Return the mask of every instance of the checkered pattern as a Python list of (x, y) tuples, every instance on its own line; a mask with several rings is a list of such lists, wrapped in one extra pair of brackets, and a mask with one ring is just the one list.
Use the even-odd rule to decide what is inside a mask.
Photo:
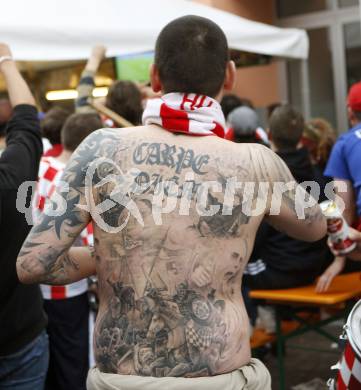
[(340, 369), (338, 374), (337, 383), (337, 390), (361, 390), (361, 363), (359, 359), (353, 350), (350, 344), (347, 342), (346, 348), (341, 360), (340, 365)]
[(53, 158), (49, 157), (43, 157), (40, 162), (39, 169), (39, 174), (34, 204), (34, 215), (35, 221), (38, 221), (43, 211), (45, 206), (46, 200), (50, 198), (60, 180), (62, 174), (64, 170), (65, 165), (57, 160)]
[[(33, 204), (33, 218), (35, 223), (39, 221), (47, 201), (52, 195), (59, 184), (65, 167), (65, 164), (51, 157), (43, 157), (40, 162), (39, 171), (39, 178)], [(64, 299), (80, 295), (87, 291), (88, 287), (86, 279), (64, 286), (57, 286), (41, 285), (41, 289), (43, 294), (44, 299)], [(90, 223), (80, 234), (81, 241), (84, 246), (89, 245), (93, 245), (93, 227)]]
[(185, 332), (186, 334), (186, 339), (188, 343), (197, 348), (201, 350), (203, 350), (209, 348), (212, 342), (213, 337), (213, 333), (211, 328), (207, 327), (201, 327), (197, 329), (195, 328), (194, 323), (193, 321), (189, 321), (187, 324)]

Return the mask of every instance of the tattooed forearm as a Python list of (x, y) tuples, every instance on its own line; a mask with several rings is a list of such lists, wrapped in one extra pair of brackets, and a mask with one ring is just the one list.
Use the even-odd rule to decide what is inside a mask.
[[(49, 283), (53, 282), (56, 284), (62, 284), (69, 283), (68, 281), (64, 281), (66, 278), (66, 266), (73, 266), (73, 262), (69, 259), (69, 255), (62, 253), (65, 251), (57, 251), (48, 246), (44, 251), (34, 256), (24, 256), (24, 252), (20, 253), (22, 256), (18, 262), (18, 270), (19, 278), (29, 283)], [(19, 273), (19, 266), (21, 271)]]
[(80, 269), (79, 263), (75, 261), (69, 253), (66, 253), (56, 262), (51, 270), (47, 274), (47, 276), (40, 282), (47, 284), (67, 284), (73, 281), (72, 277), (73, 273), (79, 271)]
[(52, 266), (50, 267), (51, 262), (47, 263), (46, 271), (43, 278), (41, 278), (40, 282), (46, 284), (62, 284), (60, 285), (71, 283), (72, 281), (71, 275), (75, 270), (75, 272), (79, 270), (79, 264), (67, 253), (58, 258), (56, 262), (52, 262)]
[(34, 257), (27, 257), (18, 262), (18, 272), (20, 280), (27, 283), (40, 283), (58, 285), (69, 284), (89, 276), (95, 274), (95, 262), (94, 249), (91, 247), (78, 247), (72, 248), (68, 251), (63, 250), (55, 251), (51, 247), (47, 247), (44, 252), (40, 253)]

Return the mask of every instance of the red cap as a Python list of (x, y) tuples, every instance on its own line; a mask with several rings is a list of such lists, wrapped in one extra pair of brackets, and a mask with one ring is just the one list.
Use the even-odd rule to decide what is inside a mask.
[(352, 85), (349, 91), (347, 102), (348, 105), (352, 110), (361, 112), (361, 82), (359, 82)]

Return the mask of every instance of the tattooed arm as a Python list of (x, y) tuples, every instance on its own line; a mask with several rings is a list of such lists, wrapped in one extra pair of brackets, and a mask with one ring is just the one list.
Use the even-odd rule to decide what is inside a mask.
[(17, 262), (17, 272), (20, 281), (24, 283), (36, 283), (59, 284), (71, 283), (90, 275), (94, 272), (93, 261), (89, 262), (90, 256), (86, 254), (86, 249), (76, 248), (69, 250), (78, 236), (91, 220), (89, 211), (77, 205), (85, 205), (85, 191), (91, 191), (91, 188), (85, 189), (85, 176), (88, 165), (102, 152), (104, 131), (95, 132), (88, 136), (73, 154), (63, 174), (62, 183), (67, 184), (69, 188), (65, 185), (60, 186), (52, 197), (49, 206), (58, 211), (62, 215), (50, 216), (45, 208), (42, 221), (33, 227), (19, 254)]
[(43, 257), (39, 257), (37, 262), (24, 262), (20, 269), (18, 267), (18, 275), (21, 282), (26, 283), (41, 283), (53, 285), (62, 285), (72, 283), (96, 274), (94, 252), (93, 248), (87, 247), (72, 247), (69, 251), (59, 256), (55, 262), (51, 266), (51, 273), (44, 272), (45, 263)]
[[(269, 200), (267, 218), (268, 222), (278, 230), (286, 232), (290, 236), (297, 239), (307, 241), (317, 241), (326, 235), (326, 223), (316, 199), (307, 193), (302, 186), (297, 183), (283, 160), (270, 150), (262, 147), (262, 151), (259, 151), (262, 173), (261, 175), (262, 179), (269, 182), (272, 189), (269, 193)], [(316, 192), (315, 197), (320, 196)], [(314, 183), (315, 187), (319, 184)]]
[(60, 258), (57, 263), (57, 268), (49, 278), (48, 284), (67, 284), (75, 282), (79, 280), (96, 274), (95, 260), (94, 251), (94, 247), (72, 247), (69, 251)]

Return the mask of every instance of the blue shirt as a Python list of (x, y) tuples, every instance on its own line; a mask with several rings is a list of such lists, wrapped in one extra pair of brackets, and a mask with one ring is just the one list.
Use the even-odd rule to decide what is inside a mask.
[(333, 148), (325, 170), (324, 175), (330, 177), (347, 180), (351, 181), (355, 191), (356, 203), (356, 207), (358, 216), (361, 216), (361, 123), (359, 123), (347, 132), (339, 137)]

